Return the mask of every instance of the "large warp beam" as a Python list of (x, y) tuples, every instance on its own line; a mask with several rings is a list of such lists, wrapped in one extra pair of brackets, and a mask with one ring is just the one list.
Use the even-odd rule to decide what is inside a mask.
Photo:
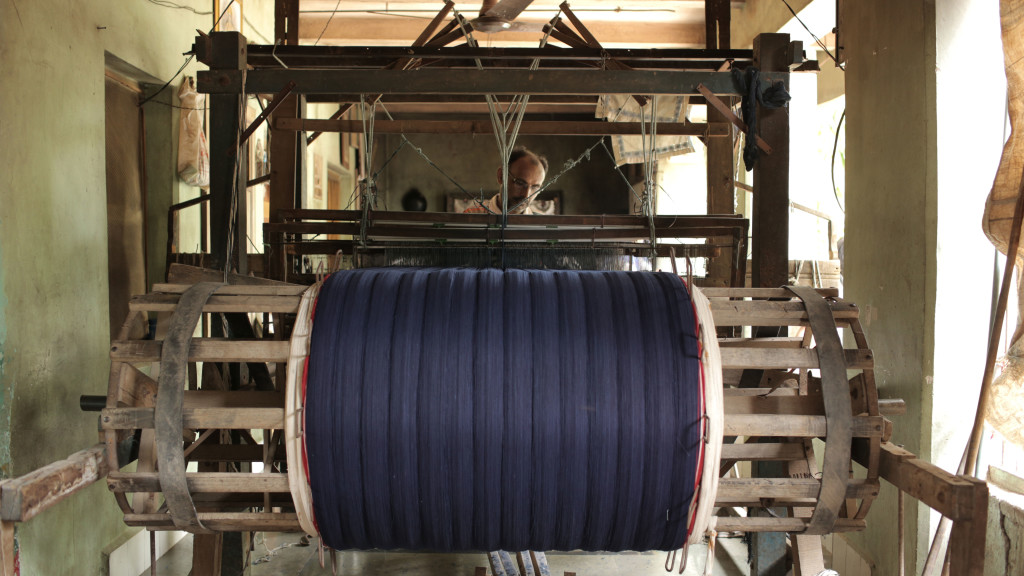
[(335, 549), (482, 550), (669, 550), (681, 547), (687, 538), (701, 455), (703, 402), (694, 310), (687, 289), (677, 277), (663, 273), (389, 268), (338, 272), (326, 280), (316, 303), (306, 385), (305, 416), (306, 451), (315, 519), (325, 545)]

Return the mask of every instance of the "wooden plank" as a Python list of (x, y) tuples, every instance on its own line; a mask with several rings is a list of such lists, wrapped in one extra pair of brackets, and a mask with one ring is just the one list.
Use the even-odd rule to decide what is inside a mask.
[(962, 519), (953, 525), (949, 545), (950, 574), (973, 576), (983, 576), (987, 550), (985, 545), (988, 514), (988, 488), (984, 481), (972, 477), (960, 476), (963, 480), (967, 481), (972, 485), (971, 516), (969, 520)]
[(734, 414), (778, 414), (821, 415), (825, 414), (822, 395), (806, 396), (731, 396), (724, 397), (724, 412), (727, 418)]
[[(267, 340), (232, 340), (209, 338), (193, 338), (188, 355), (188, 362), (285, 362), (288, 358), (289, 341)], [(111, 360), (122, 362), (155, 362), (160, 360), (163, 341), (114, 341), (111, 346)]]
[[(284, 408), (193, 408), (183, 410), (182, 419), (184, 428), (197, 429), (215, 428), (229, 430), (270, 429), (283, 429)], [(150, 408), (129, 408), (107, 408), (101, 414), (101, 422), (103, 429), (146, 429), (154, 427), (154, 410)]]
[[(762, 154), (754, 168), (754, 182), (752, 230), (752, 285), (756, 287), (779, 287), (788, 283), (789, 239), (790, 124), (788, 107), (770, 110), (758, 105), (757, 115), (758, 133), (772, 148), (772, 154)], [(754, 38), (754, 66), (761, 71), (761, 82), (766, 83), (782, 81), (789, 85), (788, 63), (786, 57), (789, 41), (789, 34), (760, 34)]]
[[(748, 532), (801, 532), (806, 529), (809, 520), (800, 518), (744, 517), (717, 517), (716, 522), (716, 531), (721, 532), (743, 531)], [(838, 519), (834, 528), (834, 532), (862, 531), (866, 528), (865, 520), (849, 519)]]
[[(711, 300), (726, 298), (757, 298), (761, 299), (778, 298), (784, 298), (791, 299), (793, 294), (784, 288), (761, 287), (743, 288), (708, 287), (700, 289), (703, 294)], [(833, 298), (839, 297), (838, 288), (817, 288), (816, 291), (824, 297)]]
[[(237, 295), (284, 296), (301, 297), (304, 291), (308, 289), (307, 285), (293, 284), (266, 280), (273, 283), (268, 285), (258, 284), (241, 284), (237, 285), (231, 284), (224, 286), (217, 291), (216, 296)], [(183, 294), (193, 284), (183, 283), (157, 283), (152, 286), (152, 293)]]
[[(797, 534), (792, 537), (792, 553), (795, 576), (816, 576), (825, 570), (822, 548), (822, 537), (818, 535), (804, 534)], [(816, 476), (817, 467), (811, 442), (806, 440), (801, 445), (805, 457), (787, 463), (787, 471), (791, 478), (812, 478)], [(790, 507), (790, 516), (797, 518), (813, 518), (813, 505), (809, 507)], [(878, 483), (877, 479), (870, 481), (874, 488), (874, 496), (878, 494)]]
[[(771, 437), (798, 437), (802, 438), (823, 437), (827, 434), (827, 422), (825, 416), (785, 415), (738, 414), (725, 420), (724, 436)], [(852, 418), (851, 430), (853, 437), (882, 437), (884, 433), (883, 417), (859, 416)]]
[(193, 568), (190, 576), (221, 576), (221, 570), (223, 543), (223, 534), (197, 534), (193, 536)]
[(797, 443), (787, 442), (781, 443), (760, 442), (756, 443), (723, 443), (721, 458), (723, 460), (768, 461), (790, 461), (804, 458), (803, 447)]
[[(890, 443), (882, 443), (879, 461), (879, 472), (880, 476), (907, 494), (953, 520), (970, 519), (974, 511), (974, 484), (965, 478), (954, 475), (928, 462), (919, 459), (912, 453)], [(868, 456), (867, 451), (858, 446), (853, 455), (857, 462), (865, 466)]]
[(797, 396), (800, 392), (798, 388), (794, 387), (766, 388), (748, 388), (726, 387), (723, 391), (725, 397), (734, 396)]
[[(289, 492), (288, 474), (276, 473), (190, 472), (185, 474), (188, 488), (191, 493), (269, 492), (277, 493)], [(115, 472), (108, 476), (108, 485), (112, 490), (126, 492), (159, 492), (161, 488), (158, 472), (137, 473)]]
[[(168, 283), (190, 285), (201, 282), (224, 282), (224, 275), (222, 271), (176, 263), (172, 263), (168, 269)], [(297, 285), (265, 278), (233, 273), (228, 273), (228, 284), (232, 285), (293, 287)]]
[(0, 567), (2, 567), (2, 576), (16, 576), (16, 560), (14, 539), (15, 527), (15, 523), (7, 521), (0, 521)]
[[(729, 325), (718, 318), (737, 319), (741, 321), (748, 319), (755, 320), (785, 318), (808, 320), (805, 304), (795, 300), (783, 302), (760, 300), (728, 300), (716, 299), (710, 301), (710, 306), (714, 316), (716, 325)], [(855, 304), (844, 302), (832, 302), (829, 307), (834, 318), (840, 318), (851, 319), (859, 317), (859, 309)]]
[[(706, 87), (701, 84), (696, 87), (697, 89), (707, 102), (709, 109), (717, 113), (719, 117), (723, 118), (735, 126), (743, 133), (747, 133), (747, 124), (732, 111), (731, 107), (716, 96)], [(755, 135), (757, 147), (767, 154), (771, 154), (772, 148), (769, 144), (758, 135)]]
[[(225, 532), (254, 531), (296, 532), (301, 530), (295, 513), (239, 513), (217, 512), (199, 512), (198, 517), (203, 524), (212, 530)], [(142, 526), (154, 529), (173, 529), (174, 525), (169, 516), (163, 513), (155, 514), (126, 514), (124, 518), (125, 524), (131, 526)]]
[[(813, 500), (818, 496), (822, 483), (814, 478), (721, 478), (716, 496), (716, 502), (757, 500), (763, 498), (770, 498), (782, 500), (807, 499)], [(878, 481), (860, 480), (851, 480), (846, 491), (847, 497), (860, 499), (877, 496), (879, 490)]]
[(76, 453), (63, 460), (57, 461), (22, 476), (4, 481), (0, 486), (0, 519), (7, 522), (24, 522), (85, 488), (106, 475), (108, 471), (108, 464), (105, 457), (106, 445), (98, 444), (90, 448)]
[(237, 95), (242, 90), (249, 94), (274, 93), (289, 81), (295, 81), (297, 85), (292, 94), (339, 94), (343, 93), (390, 94), (530, 94), (641, 94), (698, 95), (697, 86), (703, 84), (715, 94), (739, 95), (729, 72), (678, 70), (614, 70), (586, 69), (568, 70), (486, 69), (481, 70), (422, 68), (413, 72), (394, 70), (333, 70), (328, 74), (312, 69), (260, 69), (247, 71), (244, 84), (241, 71), (225, 70), (198, 71), (197, 86), (200, 93)]
[[(298, 307), (298, 298), (294, 296), (273, 296), (253, 295), (237, 296), (215, 295), (210, 298), (203, 308), (203, 313), (255, 313), (259, 312), (286, 313), (294, 314)], [(172, 294), (147, 294), (132, 297), (129, 303), (129, 309), (134, 311), (163, 312), (172, 312), (178, 307), (179, 296)]]
[(802, 338), (798, 337), (768, 337), (764, 338), (718, 338), (719, 348), (798, 348), (802, 347)]
[[(519, 135), (564, 135), (568, 136), (605, 135), (641, 135), (641, 124), (637, 122), (573, 121), (523, 121), (519, 128)], [(376, 120), (372, 126), (375, 134), (484, 134), (493, 135), (494, 129), (490, 120)], [(301, 118), (282, 118), (275, 122), (275, 127), (282, 130), (354, 133), (364, 133), (364, 124), (360, 120), (336, 120)], [(729, 135), (728, 125), (724, 123), (658, 122), (657, 130), (659, 135), (684, 135), (722, 137)]]
[[(779, 369), (802, 368), (819, 368), (818, 354), (812, 349), (766, 349), (744, 348), (723, 348), (721, 351), (722, 369)], [(870, 350), (857, 350), (844, 350), (844, 355), (848, 369), (873, 369), (873, 355)]]

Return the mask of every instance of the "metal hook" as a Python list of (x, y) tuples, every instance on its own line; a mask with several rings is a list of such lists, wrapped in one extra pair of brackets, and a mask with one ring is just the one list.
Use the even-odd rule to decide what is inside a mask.
[(678, 550), (672, 550), (667, 552), (667, 556), (665, 564), (665, 570), (670, 573), (673, 571), (675, 564), (675, 557)]
[(332, 576), (338, 576), (337, 565), (337, 552), (333, 547), (330, 551), (331, 565)]
[(687, 566), (688, 560), (688, 553), (689, 541), (687, 541), (681, 550), (682, 561), (678, 573), (682, 575)]
[(318, 551), (319, 564), (322, 569), (325, 567), (324, 561), (324, 547), (322, 537), (318, 541)]

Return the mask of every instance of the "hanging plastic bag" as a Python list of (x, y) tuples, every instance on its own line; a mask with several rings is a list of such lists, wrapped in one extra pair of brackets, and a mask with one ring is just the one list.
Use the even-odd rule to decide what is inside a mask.
[(209, 187), (209, 157), (203, 123), (203, 113), (205, 96), (196, 92), (194, 78), (186, 76), (178, 92), (181, 107), (179, 137), (177, 170), (180, 177), (189, 185), (205, 188)]

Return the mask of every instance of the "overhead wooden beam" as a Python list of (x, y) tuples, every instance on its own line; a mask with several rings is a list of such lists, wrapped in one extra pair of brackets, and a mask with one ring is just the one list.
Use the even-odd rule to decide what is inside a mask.
[[(366, 44), (389, 45), (410, 45), (423, 29), (423, 20), (416, 18), (402, 18), (391, 16), (368, 16), (347, 14), (330, 19), (329, 14), (305, 14), (300, 21), (299, 34), (300, 40), (312, 42), (323, 32), (319, 45), (353, 45)], [(700, 21), (695, 23), (675, 21), (661, 22), (637, 22), (593, 21), (587, 23), (590, 32), (601, 40), (604, 45), (656, 46), (701, 48), (705, 44), (704, 27)], [(492, 34), (482, 34), (475, 31), (474, 36), (483, 41), (500, 43), (537, 43), (543, 34), (536, 32), (515, 32), (508, 31)], [(533, 18), (521, 17), (516, 21), (541, 26), (548, 21)]]
[[(519, 135), (641, 135), (641, 124), (633, 122), (573, 121), (523, 121), (519, 127)], [(373, 126), (374, 134), (493, 134), (494, 128), (489, 120), (398, 120), (394, 121), (376, 120)], [(275, 127), (282, 130), (333, 132), (350, 132), (363, 133), (365, 127), (363, 122), (347, 120), (327, 120), (286, 118), (276, 122)], [(700, 123), (658, 123), (657, 130), (660, 135), (694, 135), (727, 136), (729, 128), (728, 124), (722, 123), (711, 125)]]
[[(290, 80), (297, 84), (293, 94), (348, 94), (352, 93), (385, 94), (614, 94), (620, 93), (698, 95), (698, 85), (703, 85), (715, 94), (739, 94), (730, 73), (705, 71), (569, 70), (525, 70), (494, 69), (474, 70), (424, 69), (412, 71), (384, 70), (298, 70), (272, 69), (247, 71), (243, 89), (250, 94), (275, 93)], [(214, 94), (237, 94), (243, 87), (243, 71), (210, 70), (197, 73), (199, 92)]]

